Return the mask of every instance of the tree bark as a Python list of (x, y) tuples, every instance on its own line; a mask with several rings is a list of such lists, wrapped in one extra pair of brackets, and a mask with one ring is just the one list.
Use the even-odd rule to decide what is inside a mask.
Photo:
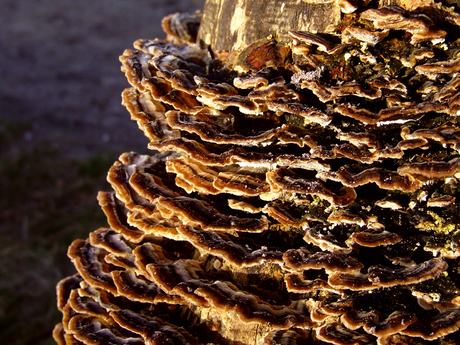
[[(228, 50), (226, 51), (238, 50), (247, 46), (259, 39), (266, 38), (270, 36), (280, 43), (287, 44), (291, 42), (288, 32), (290, 30), (305, 31), (315, 33), (332, 32), (342, 17), (342, 10), (349, 4), (347, 0), (207, 0), (204, 8), (203, 17), (198, 37), (198, 41), (202, 47), (209, 47), (215, 51)], [(429, 6), (433, 4), (433, 0), (379, 0), (379, 6), (388, 5), (397, 5), (409, 10), (423, 6)], [(362, 7), (370, 1), (360, 1)]]
[(268, 1), (240, 0), (208, 0), (205, 5), (202, 22), (199, 33), (198, 38), (201, 45), (210, 47), (214, 50), (236, 50), (247, 46), (256, 40), (266, 38), (271, 35), (275, 40), (281, 43), (286, 43), (290, 42), (288, 31), (293, 30), (316, 32), (328, 32), (340, 21), (341, 14), (338, 0), (272, 0)]

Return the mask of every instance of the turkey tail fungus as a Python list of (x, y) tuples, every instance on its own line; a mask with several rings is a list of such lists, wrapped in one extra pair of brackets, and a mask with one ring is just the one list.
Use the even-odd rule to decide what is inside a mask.
[(447, 0), (348, 0), (264, 1), (208, 0), (203, 13), (169, 15), (162, 23), (167, 39), (139, 40), (121, 56), (122, 70), (132, 86), (123, 92), (122, 102), (148, 139), (152, 155), (123, 153), (107, 173), (113, 192), (100, 192), (98, 199), (110, 225), (72, 243), (68, 254), (79, 273), (58, 283), (58, 307), (64, 317), (53, 333), (58, 344), (439, 344), (458, 344), (460, 333), (460, 233), (459, 224), (460, 131), (460, 12), (458, 2)]

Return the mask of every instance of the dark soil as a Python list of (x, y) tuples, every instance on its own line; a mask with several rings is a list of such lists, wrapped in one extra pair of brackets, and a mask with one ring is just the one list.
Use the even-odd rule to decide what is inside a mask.
[(74, 238), (86, 238), (89, 232), (106, 225), (105, 219), (97, 204), (96, 197), (97, 191), (110, 189), (105, 180), (106, 172), (118, 155), (126, 151), (148, 152), (146, 139), (120, 103), (122, 90), (129, 86), (120, 70), (118, 56), (138, 38), (164, 38), (165, 34), (161, 31), (161, 18), (173, 12), (191, 12), (203, 8), (204, 0), (33, 0), (0, 0), (0, 241), (0, 344), (52, 344), (51, 331), (62, 315), (56, 310), (55, 285), (62, 277), (76, 273), (65, 252)]

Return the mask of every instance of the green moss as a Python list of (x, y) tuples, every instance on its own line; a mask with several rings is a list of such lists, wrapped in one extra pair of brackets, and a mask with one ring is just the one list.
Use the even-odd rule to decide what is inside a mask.
[(426, 213), (431, 216), (431, 221), (426, 221), (419, 223), (415, 228), (420, 229), (427, 231), (433, 231), (439, 233), (446, 234), (450, 234), (456, 230), (456, 224), (452, 223), (449, 219), (445, 219), (436, 213), (430, 210), (427, 210)]

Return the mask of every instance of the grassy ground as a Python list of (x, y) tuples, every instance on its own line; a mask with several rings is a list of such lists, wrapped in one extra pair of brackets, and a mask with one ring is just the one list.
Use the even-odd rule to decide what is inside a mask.
[(45, 142), (33, 148), (15, 146), (15, 138), (23, 136), (29, 126), (27, 123), (0, 123), (0, 144), (3, 149), (0, 154), (0, 191), (0, 231), (2, 243), (0, 249), (0, 344), (52, 344), (51, 333), (53, 327), (62, 318), (56, 307), (54, 291), (56, 283), (64, 277), (74, 273), (74, 269), (66, 255), (68, 245), (74, 238), (87, 238), (89, 231), (106, 224), (105, 218), (96, 201), (96, 191), (110, 188), (105, 181), (106, 172), (117, 156), (106, 153), (97, 153), (85, 160), (75, 160), (57, 149), (49, 149), (50, 145)]
[(127, 111), (122, 107), (120, 94), (128, 84), (120, 68), (118, 56), (138, 38), (165, 38), (161, 28), (161, 18), (169, 13), (193, 11), (203, 8), (204, 0), (116, 0), (104, 1), (82, 0), (0, 0), (0, 190), (0, 345), (36, 345), (55, 344), (50, 334), (54, 326), (62, 317), (56, 308), (55, 285), (63, 277), (74, 274), (75, 270), (66, 255), (69, 244), (76, 238), (87, 238), (90, 232), (107, 223), (95, 197), (99, 190), (110, 190), (105, 178), (109, 167), (122, 152), (133, 150), (146, 154), (147, 140), (130, 119)]

